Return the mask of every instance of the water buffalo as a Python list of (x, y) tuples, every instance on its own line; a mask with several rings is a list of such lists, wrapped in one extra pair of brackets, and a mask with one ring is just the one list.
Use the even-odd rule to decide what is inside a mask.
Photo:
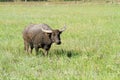
[(44, 49), (45, 52), (44, 53), (45, 56), (48, 55), (48, 52), (52, 44), (52, 43), (56, 43), (58, 45), (62, 44), (61, 43), (60, 34), (67, 28), (65, 27), (64, 27), (61, 29), (60, 30), (56, 29), (54, 30), (50, 28), (47, 24), (31, 24), (25, 28), (23, 32), (24, 47), (24, 48), (28, 53), (32, 53), (33, 48), (35, 48), (36, 54), (38, 54), (39, 47), (40, 48)]

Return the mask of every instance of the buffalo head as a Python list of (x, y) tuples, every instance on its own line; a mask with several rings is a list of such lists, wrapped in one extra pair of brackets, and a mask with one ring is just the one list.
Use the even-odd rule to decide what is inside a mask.
[(59, 30), (60, 29), (51, 30), (47, 30), (42, 28), (42, 31), (46, 33), (50, 34), (50, 37), (53, 43), (55, 43), (59, 45), (61, 44), (60, 34), (64, 31), (65, 31), (66, 27), (65, 25), (64, 27)]

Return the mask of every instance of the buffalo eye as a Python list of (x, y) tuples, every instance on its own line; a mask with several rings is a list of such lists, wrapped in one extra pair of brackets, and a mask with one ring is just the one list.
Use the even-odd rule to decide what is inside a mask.
[(48, 34), (49, 38), (51, 38), (51, 33)]

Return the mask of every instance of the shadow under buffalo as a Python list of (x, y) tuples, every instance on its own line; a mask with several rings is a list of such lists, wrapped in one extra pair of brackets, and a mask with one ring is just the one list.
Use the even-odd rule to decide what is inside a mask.
[(75, 50), (69, 50), (59, 49), (55, 49), (49, 52), (51, 53), (49, 54), (50, 56), (54, 55), (59, 56), (66, 56), (70, 58), (73, 57), (82, 55), (81, 54), (81, 52), (73, 51)]

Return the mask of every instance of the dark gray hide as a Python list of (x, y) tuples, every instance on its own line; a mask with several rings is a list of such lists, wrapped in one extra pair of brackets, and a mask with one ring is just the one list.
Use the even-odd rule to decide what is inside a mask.
[(35, 48), (36, 53), (38, 54), (38, 52), (39, 48), (43, 48), (45, 50), (44, 55), (48, 55), (48, 52), (50, 48), (52, 43), (55, 43), (59, 45), (60, 44), (61, 44), (60, 34), (65, 30), (65, 26), (64, 28), (60, 30), (56, 29), (57, 30), (53, 30), (46, 24), (31, 24), (25, 28), (23, 32), (24, 47), (24, 49), (28, 52), (32, 53), (33, 48)]

